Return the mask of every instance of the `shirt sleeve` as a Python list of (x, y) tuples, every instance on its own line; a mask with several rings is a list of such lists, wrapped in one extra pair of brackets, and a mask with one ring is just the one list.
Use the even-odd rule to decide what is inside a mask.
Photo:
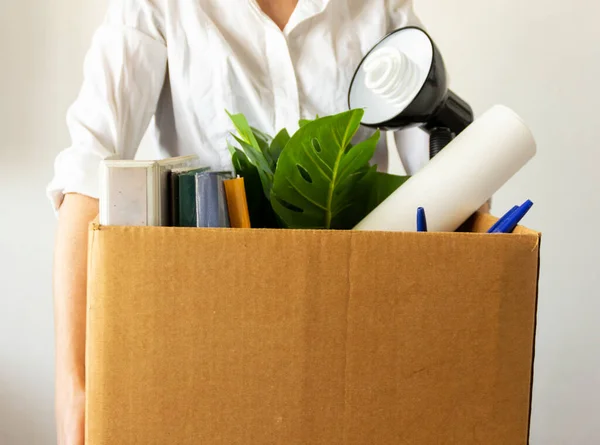
[(414, 10), (413, 0), (386, 0), (387, 2), (388, 15), (389, 19), (390, 32), (396, 29), (408, 26), (417, 26), (423, 28), (423, 25)]
[(165, 78), (167, 59), (166, 43), (162, 29), (160, 8), (150, 0), (113, 0), (102, 24), (95, 33), (84, 62), (84, 80), (78, 96), (67, 112), (67, 123), (72, 145), (59, 153), (54, 163), (54, 175), (47, 187), (47, 194), (55, 210), (59, 208), (66, 193), (77, 193), (97, 198), (99, 194), (99, 167), (102, 160), (111, 157), (130, 159), (134, 157), (143, 136), (155, 111)]

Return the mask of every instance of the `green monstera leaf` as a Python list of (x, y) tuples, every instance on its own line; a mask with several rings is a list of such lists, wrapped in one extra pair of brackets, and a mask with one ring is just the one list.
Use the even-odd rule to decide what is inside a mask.
[(406, 182), (410, 178), (407, 176), (398, 176), (377, 171), (377, 164), (366, 168), (367, 172), (356, 185), (352, 203), (343, 213), (340, 217), (344, 220), (344, 225), (348, 227), (354, 227), (397, 189)]
[(336, 115), (324, 117), (305, 124), (294, 134), (279, 157), (270, 198), (274, 210), (288, 228), (298, 228), (348, 229), (352, 227), (346, 214), (355, 206), (359, 190), (357, 186), (360, 181), (369, 171), (369, 161), (373, 157), (379, 137), (379, 131), (370, 138), (354, 145), (350, 144), (359, 127), (364, 110), (353, 110)]
[(368, 195), (366, 202), (366, 207), (364, 211), (365, 216), (372, 212), (377, 207), (395, 191), (403, 185), (411, 176), (401, 176), (393, 175), (381, 172), (374, 172), (371, 181), (364, 184), (365, 190)]

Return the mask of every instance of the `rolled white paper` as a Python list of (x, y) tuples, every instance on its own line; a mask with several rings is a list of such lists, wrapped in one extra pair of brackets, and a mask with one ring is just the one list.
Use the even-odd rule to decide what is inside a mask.
[(501, 105), (496, 105), (478, 118), (426, 165), (383, 202), (357, 225), (353, 230), (372, 231), (416, 231), (416, 209), (423, 206), (426, 212), (429, 232), (451, 232), (456, 230), (475, 212), (484, 204), (516, 173), (536, 154), (536, 145), (533, 135), (521, 118), (510, 109)]

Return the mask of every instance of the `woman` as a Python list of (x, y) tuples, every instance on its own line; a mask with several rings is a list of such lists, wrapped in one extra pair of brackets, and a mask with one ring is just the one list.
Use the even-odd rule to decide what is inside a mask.
[[(224, 110), (245, 114), (252, 125), (272, 134), (284, 127), (294, 132), (299, 119), (338, 113), (347, 109), (347, 92), (353, 72), (366, 52), (392, 29), (418, 23), (410, 0), (146, 0), (113, 0), (104, 23), (96, 33), (85, 63), (85, 80), (79, 96), (67, 114), (72, 146), (57, 156), (54, 179), (47, 189), (59, 216), (54, 278), (56, 339), (56, 399), (59, 445), (83, 445), (84, 410), (86, 269), (87, 225), (98, 213), (98, 167), (102, 159), (115, 154), (122, 158), (132, 158), (151, 120), (155, 116), (155, 135), (163, 157), (195, 153), (214, 168), (229, 167), (230, 160), (225, 141), (232, 126)], [(415, 150), (405, 163), (414, 170), (427, 158), (426, 144), (422, 150)], [(385, 138), (381, 138), (381, 153), (386, 154)]]

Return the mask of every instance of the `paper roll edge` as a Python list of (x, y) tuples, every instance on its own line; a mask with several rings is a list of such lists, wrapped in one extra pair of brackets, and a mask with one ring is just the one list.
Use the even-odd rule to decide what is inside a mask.
[(494, 110), (499, 110), (503, 112), (518, 121), (526, 132), (527, 132), (530, 139), (531, 139), (533, 152), (534, 156), (537, 152), (537, 145), (535, 137), (530, 127), (520, 115), (513, 109), (503, 104), (498, 103), (494, 105), (481, 115), (491, 114)]

